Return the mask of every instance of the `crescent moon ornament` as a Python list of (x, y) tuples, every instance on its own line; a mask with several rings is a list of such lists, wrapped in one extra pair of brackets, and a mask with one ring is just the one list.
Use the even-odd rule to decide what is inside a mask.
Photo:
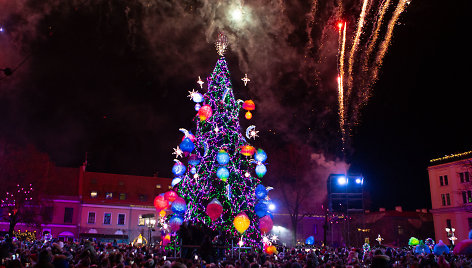
[(241, 106), (244, 102), (243, 100), (239, 99), (237, 100), (237, 104)]
[(228, 93), (230, 88), (228, 86), (224, 92), (222, 99), (224, 101), (226, 97), (227, 93)]
[(204, 152), (203, 158), (204, 157), (206, 157), (208, 153), (208, 146), (207, 142), (203, 142)]
[(186, 138), (187, 137), (189, 136), (189, 131), (183, 128), (180, 128), (179, 131), (183, 132)]
[(258, 137), (258, 132), (260, 131), (256, 131), (255, 128), (256, 126), (254, 125), (249, 126), (246, 130), (246, 137), (249, 139), (253, 138), (255, 140), (256, 137)]

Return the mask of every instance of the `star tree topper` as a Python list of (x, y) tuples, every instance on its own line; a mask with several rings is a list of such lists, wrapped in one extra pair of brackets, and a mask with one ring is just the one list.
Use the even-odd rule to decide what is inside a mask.
[(247, 76), (247, 74), (245, 74), (244, 78), (241, 79), (244, 83), (245, 86), (247, 86), (247, 84), (250, 80)]

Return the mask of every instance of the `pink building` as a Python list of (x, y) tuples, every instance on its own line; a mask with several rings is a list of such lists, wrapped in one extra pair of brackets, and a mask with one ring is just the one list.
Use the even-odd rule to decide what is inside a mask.
[[(64, 168), (51, 165), (48, 174), (43, 182), (46, 187), (42, 187), (40, 208), (43, 219), (41, 223), (31, 226), (20, 223), (16, 225), (15, 231), (36, 231), (38, 237), (48, 231), (55, 238), (69, 239), (92, 238), (103, 241), (131, 242), (141, 233), (145, 238), (159, 236), (159, 232), (152, 232), (152, 229), (145, 225), (145, 217), (156, 218), (156, 211), (153, 205), (154, 197), (171, 189), (171, 179), (164, 178), (91, 172), (86, 171), (85, 166), (78, 168)], [(9, 222), (0, 222), (0, 231), (4, 232), (8, 231)]]
[[(442, 240), (445, 244), (450, 244), (452, 235), (452, 227), (455, 231), (454, 236), (460, 241), (468, 238), (469, 231), (472, 230), (472, 185), (469, 171), (472, 166), (472, 151), (462, 153), (453, 155), (449, 155), (439, 158), (430, 160), (430, 165), (428, 168), (432, 206), (432, 210), (435, 232), (436, 241)], [(446, 229), (448, 227), (449, 234)]]

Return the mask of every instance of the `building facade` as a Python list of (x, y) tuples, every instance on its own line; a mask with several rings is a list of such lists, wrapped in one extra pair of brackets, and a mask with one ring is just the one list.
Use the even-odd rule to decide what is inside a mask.
[[(472, 151), (468, 152), (452, 155), (430, 160), (430, 165), (428, 169), (432, 208), (431, 212), (433, 216), (436, 240), (442, 240), (445, 244), (450, 244), (452, 236), (456, 237), (458, 241), (460, 241), (468, 238), (469, 231), (472, 230), (472, 187), (470, 175), (470, 169), (472, 166)], [(453, 227), (455, 231), (454, 234), (451, 233)], [(445, 229), (448, 228), (449, 232)]]
[[(77, 168), (64, 168), (51, 165), (49, 172), (43, 183), (47, 185), (41, 192), (41, 200), (38, 205), (38, 211), (41, 216), (41, 224), (28, 225), (20, 223), (15, 226), (15, 231), (36, 231), (36, 237), (40, 237), (49, 232), (54, 238), (69, 239), (91, 238), (103, 241), (131, 242), (140, 234), (147, 238), (159, 236), (159, 232), (153, 232), (151, 227), (146, 225), (146, 218), (156, 218), (157, 214), (153, 204), (154, 197), (171, 189), (171, 179), (166, 178), (87, 172), (85, 166)], [(0, 231), (4, 233), (9, 230), (9, 222), (0, 222)]]

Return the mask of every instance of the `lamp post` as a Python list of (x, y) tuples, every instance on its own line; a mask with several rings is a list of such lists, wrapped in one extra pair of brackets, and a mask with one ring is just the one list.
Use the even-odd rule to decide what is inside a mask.
[(149, 240), (149, 245), (151, 245), (152, 239), (151, 234), (152, 236), (152, 230), (155, 226), (156, 222), (155, 218), (146, 218), (145, 220), (145, 224), (148, 228), (149, 237), (148, 242)]
[(455, 228), (448, 228), (448, 227), (444, 229), (446, 230), (448, 237), (448, 239), (451, 240), (452, 245), (454, 246), (455, 242), (456, 239), (457, 241), (457, 237), (455, 237), (454, 232), (455, 232)]

